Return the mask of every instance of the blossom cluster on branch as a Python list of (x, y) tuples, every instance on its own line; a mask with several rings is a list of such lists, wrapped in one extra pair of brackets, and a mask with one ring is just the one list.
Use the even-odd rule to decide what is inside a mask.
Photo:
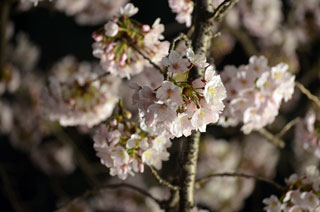
[(139, 124), (131, 120), (131, 115), (129, 111), (124, 111), (120, 103), (119, 108), (119, 113), (114, 117), (110, 118), (106, 124), (101, 124), (94, 137), (94, 147), (97, 152), (97, 155), (100, 159), (102, 164), (110, 168), (110, 176), (117, 176), (121, 179), (126, 179), (128, 175), (134, 175), (134, 173), (144, 173), (144, 164), (151, 166), (161, 170), (162, 165), (162, 161), (167, 161), (169, 158), (169, 154), (166, 149), (171, 146), (170, 140), (164, 133), (154, 136), (140, 128)]
[(79, 63), (72, 57), (66, 57), (53, 68), (55, 74), (50, 77), (49, 88), (44, 94), (43, 101), (46, 106), (45, 111), (50, 120), (57, 121), (64, 126), (84, 125), (90, 127), (100, 123), (111, 115), (114, 107), (118, 99), (118, 89), (120, 81), (117, 77), (103, 75), (103, 71), (98, 64), (92, 64), (84, 62)]
[(289, 177), (286, 181), (286, 191), (279, 200), (274, 194), (269, 198), (264, 199), (263, 202), (266, 204), (265, 211), (270, 212), (279, 212), (312, 211), (316, 212), (320, 210), (320, 198), (319, 194), (320, 188), (320, 178), (319, 171), (315, 166), (307, 167), (305, 173), (301, 175), (294, 174)]
[[(290, 117), (306, 111), (306, 107), (297, 108), (303, 103), (299, 92), (293, 97), (295, 86), (319, 107), (320, 101), (316, 94), (315, 72), (319, 71), (320, 63), (306, 61), (309, 52), (317, 52), (320, 28), (320, 4), (315, 0), (298, 1), (290, 0), (169, 0), (165, 3), (176, 16), (175, 20), (189, 28), (188, 33), (177, 36), (171, 44), (164, 38), (165, 27), (158, 17), (151, 26), (132, 18), (140, 10), (127, 0), (48, 0), (7, 0), (8, 4), (0, 4), (1, 21), (6, 29), (0, 32), (1, 40), (8, 44), (0, 54), (0, 136), (10, 141), (13, 147), (29, 155), (32, 161), (44, 172), (49, 175), (71, 174), (78, 166), (90, 185), (95, 185), (100, 194), (88, 192), (63, 207), (61, 211), (70, 212), (75, 210), (94, 211), (150, 211), (155, 212), (172, 211), (201, 212), (213, 211), (230, 212), (241, 210), (246, 200), (254, 191), (256, 179), (272, 185), (283, 192), (280, 198), (274, 195), (263, 200), (266, 212), (320, 212), (320, 172), (314, 167), (310, 167), (302, 174), (291, 174), (284, 187), (271, 180), (275, 175), (282, 176), (276, 169), (280, 151), (272, 144), (261, 138), (262, 135), (282, 147), (288, 144), (287, 140), (294, 139), (293, 149), (288, 155), (294, 154), (295, 160), (281, 162), (281, 167), (294, 161), (292, 167), (298, 173), (309, 164), (320, 165), (320, 126), (318, 110), (309, 110), (304, 119)], [(40, 68), (43, 64), (36, 67), (40, 52), (22, 32), (13, 33), (11, 22), (6, 27), (6, 12), (27, 10), (37, 5), (44, 7), (38, 10), (49, 8), (73, 17), (77, 25), (99, 25), (93, 33), (92, 55), (101, 62), (78, 61), (74, 56), (66, 56), (51, 67), (47, 87)], [(82, 154), (82, 145), (75, 142), (82, 139), (83, 133), (93, 137), (93, 147), (100, 163), (94, 164), (89, 161), (90, 155)], [(145, 166), (149, 166), (156, 180), (165, 187), (154, 187), (150, 181), (139, 174), (145, 172)], [(104, 185), (106, 166), (110, 176), (115, 176), (109, 182), (121, 182), (105, 187), (119, 191), (107, 193), (100, 186)], [(169, 23), (165, 33), (169, 39), (178, 34), (177, 23)], [(170, 158), (179, 159), (179, 163), (167, 163), (168, 167), (177, 166), (177, 171), (160, 170)], [(243, 64), (243, 58), (249, 59), (248, 64), (237, 66), (231, 65), (236, 63)], [(126, 189), (132, 189), (139, 197), (126, 193)], [(296, 124), (295, 135), (287, 133)], [(134, 185), (126, 184), (135, 174)], [(315, 62), (319, 59), (315, 53), (311, 57)], [(57, 194), (65, 198), (65, 194), (57, 189)], [(293, 98), (295, 102), (291, 101), (281, 108), (282, 104)], [(59, 126), (75, 126), (65, 130)], [(295, 74), (300, 70), (297, 83)], [(241, 125), (241, 129), (228, 127)], [(210, 138), (211, 133), (220, 139)], [(92, 198), (87, 203), (81, 199)], [(268, 130), (263, 128), (274, 123)], [(208, 127), (214, 124), (221, 125), (216, 127)], [(279, 115), (280, 107), (284, 113)], [(260, 137), (254, 131), (260, 131)], [(304, 49), (297, 51), (304, 44)], [(309, 84), (312, 94), (307, 88)]]
[[(166, 67), (168, 72), (168, 76), (157, 89), (153, 89), (148, 86), (140, 86), (136, 84), (131, 85), (136, 91), (133, 97), (133, 102), (139, 107), (139, 113), (143, 126), (149, 131), (158, 134), (164, 131), (172, 138), (191, 135), (192, 130), (198, 130), (201, 132), (206, 132), (206, 126), (217, 122), (220, 114), (224, 108), (223, 100), (226, 98), (226, 91), (219, 75), (215, 72), (214, 67), (208, 64), (205, 57), (201, 55), (195, 55), (191, 48), (189, 48), (181, 54), (174, 50), (170, 52), (169, 56), (163, 59), (162, 62)], [(191, 81), (188, 80), (189, 71), (195, 66), (206, 70), (204, 76)]]
[(145, 66), (152, 66), (144, 57), (145, 56), (155, 63), (159, 63), (163, 57), (167, 55), (169, 47), (169, 42), (165, 41), (160, 41), (164, 38), (162, 34), (164, 30), (164, 26), (160, 23), (160, 19), (156, 20), (151, 27), (148, 25), (142, 24), (130, 17), (134, 15), (138, 12), (138, 8), (129, 3), (120, 9), (120, 16), (115, 18), (104, 25), (104, 28), (102, 28), (93, 33), (93, 37), (96, 41), (93, 45), (93, 55), (101, 60), (100, 62), (104, 70), (116, 76), (129, 78), (141, 72)]
[(263, 56), (258, 57), (254, 56), (250, 58), (248, 65), (243, 65), (239, 67), (231, 66), (226, 66), (221, 75), (223, 81), (226, 87), (228, 96), (225, 102), (226, 108), (219, 123), (224, 126), (236, 125), (243, 122), (242, 131), (247, 134), (253, 130), (257, 130), (273, 122), (279, 111), (282, 100), (287, 101), (291, 98), (294, 91), (294, 82), (295, 78), (288, 70), (288, 65), (283, 63), (270, 67), (267, 62), (267, 59)]

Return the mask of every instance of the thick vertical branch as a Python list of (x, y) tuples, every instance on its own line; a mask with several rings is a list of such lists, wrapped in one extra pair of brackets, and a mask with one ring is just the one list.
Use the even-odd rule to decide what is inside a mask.
[(196, 174), (198, 154), (199, 149), (200, 137), (200, 132), (197, 131), (197, 132), (193, 134), (192, 139), (189, 139), (185, 141), (184, 145), (182, 158), (181, 163), (182, 171), (180, 181), (181, 182), (180, 187), (181, 187), (180, 192), (180, 198), (179, 211), (182, 212), (189, 212), (193, 211), (193, 207), (195, 206), (194, 201), (194, 191)]
[[(195, 3), (194, 23), (193, 24), (195, 27), (194, 33), (192, 39), (192, 44), (195, 54), (201, 54), (206, 56), (208, 48), (210, 47), (213, 34), (213, 26), (215, 21), (219, 21), (223, 16), (227, 10), (231, 8), (238, 0), (226, 0), (223, 2), (214, 10), (212, 0), (196, 0)], [(179, 212), (192, 212), (195, 205), (194, 200), (194, 192), (197, 163), (200, 139), (200, 132), (197, 132), (192, 135), (192, 138), (187, 140), (184, 145), (183, 150), (183, 154), (181, 160), (181, 164), (182, 170), (180, 180), (180, 193)], [(203, 70), (195, 67), (191, 71), (189, 76), (189, 80), (193, 80), (203, 75)]]
[[(212, 14), (214, 9), (212, 4), (212, 0), (200, 0), (196, 1), (194, 17), (194, 22), (195, 28), (194, 33), (192, 39), (192, 45), (194, 50), (196, 54), (199, 54), (206, 55), (208, 47), (209, 48), (210, 47), (213, 34), (213, 31), (212, 24), (209, 20), (209, 14)], [(196, 78), (202, 75), (202, 70), (200, 69), (195, 70), (197, 71), (193, 70), (195, 72), (191, 73), (191, 78)]]
[(9, 15), (10, 7), (10, 0), (4, 0), (0, 1), (0, 77), (3, 70), (5, 64), (5, 60), (6, 56), (5, 57), (6, 51), (6, 41), (7, 43), (6, 36), (6, 29)]
[[(182, 170), (180, 180), (180, 193), (179, 212), (192, 212), (195, 205), (194, 200), (194, 191), (196, 174), (198, 154), (199, 149), (200, 137), (200, 132), (197, 132), (192, 135), (191, 139), (186, 140), (183, 147), (183, 152), (181, 160), (181, 164)], [(192, 42), (193, 48), (196, 54), (201, 54), (206, 55), (207, 50), (210, 45), (213, 34), (212, 26), (208, 20), (208, 14), (213, 13), (213, 8), (211, 0), (197, 0), (195, 8), (195, 16), (194, 20), (195, 30), (193, 36)], [(189, 79), (192, 80), (199, 77), (203, 74), (201, 69), (194, 68), (189, 75)]]

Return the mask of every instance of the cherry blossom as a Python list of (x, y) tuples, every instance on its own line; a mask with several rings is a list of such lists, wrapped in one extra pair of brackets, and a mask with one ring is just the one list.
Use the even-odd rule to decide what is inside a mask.
[(133, 4), (126, 4), (121, 10), (120, 16), (110, 21), (102, 28), (93, 33), (93, 37), (96, 41), (93, 45), (93, 55), (100, 59), (100, 63), (104, 70), (111, 73), (112, 75), (129, 78), (132, 76), (142, 72), (143, 68), (152, 65), (143, 57), (146, 56), (155, 63), (159, 63), (163, 57), (167, 55), (169, 47), (169, 42), (161, 41), (163, 38), (164, 25), (160, 24), (160, 19), (155, 20), (152, 26), (144, 25), (130, 18), (133, 15), (138, 12), (138, 9), (133, 6)]
[[(97, 155), (100, 159), (102, 164), (109, 168), (110, 168), (110, 175), (117, 176), (122, 180), (126, 179), (129, 175), (133, 175), (136, 173), (144, 173), (144, 164), (153, 166), (157, 169), (161, 169), (162, 165), (162, 161), (167, 161), (169, 158), (169, 154), (166, 149), (172, 145), (167, 135), (164, 133), (155, 136), (141, 129), (138, 124), (130, 119), (129, 116), (120, 113), (115, 117), (110, 119), (107, 124), (102, 124), (98, 129), (94, 137), (94, 147), (97, 152)], [(126, 114), (128, 114), (127, 110)]]
[(314, 166), (309, 166), (302, 175), (298, 175), (294, 174), (289, 177), (286, 181), (286, 188), (285, 192), (280, 199), (273, 195), (269, 198), (264, 199), (262, 203), (266, 204), (265, 211), (275, 211), (279, 212), (292, 211), (318, 211), (320, 202), (319, 189), (319, 184), (320, 182), (319, 177), (319, 173), (318, 169)]
[(192, 19), (191, 15), (194, 7), (194, 5), (193, 1), (189, 0), (169, 0), (169, 5), (172, 11), (172, 12), (177, 13), (176, 20), (180, 23), (185, 23), (188, 28), (189, 26), (190, 28)]
[[(146, 130), (156, 134), (165, 131), (172, 137), (190, 136), (192, 130), (198, 130), (202, 132), (206, 132), (206, 126), (217, 122), (220, 114), (224, 108), (223, 100), (226, 98), (226, 91), (219, 75), (216, 74), (213, 66), (207, 65), (205, 58), (203, 59), (201, 55), (195, 55), (190, 48), (187, 52), (179, 53), (176, 51), (171, 51), (168, 57), (162, 60), (168, 71), (169, 79), (163, 82), (158, 88), (154, 89), (147, 86), (141, 86), (136, 84), (132, 86), (136, 91), (133, 97), (133, 101), (139, 109), (140, 117)], [(186, 77), (193, 65), (197, 65), (203, 66), (206, 65), (205, 74), (203, 77), (196, 79), (191, 82), (186, 81)], [(181, 77), (177, 77), (177, 73), (186, 73)], [(188, 51), (189, 56), (193, 58), (191, 60), (186, 57)], [(200, 59), (192, 60), (195, 58), (202, 58)], [(196, 62), (197, 64), (191, 62)]]
[(168, 57), (164, 57), (162, 61), (162, 63), (163, 65), (168, 67), (168, 71), (174, 73), (184, 73), (188, 71), (189, 71), (189, 66), (191, 65), (188, 59), (184, 58), (182, 58), (182, 55), (177, 52), (173, 50), (174, 51), (171, 51)]
[(222, 119), (220, 119), (220, 124), (224, 126), (233, 125), (243, 122), (242, 131), (247, 134), (256, 129), (259, 129), (273, 122), (278, 113), (282, 100), (287, 101), (291, 98), (294, 91), (294, 76), (288, 72), (288, 65), (283, 63), (270, 67), (267, 64), (267, 59), (262, 56), (258, 57), (254, 56), (250, 58), (248, 65), (237, 68), (233, 66), (226, 66), (222, 74), (222, 79), (226, 86), (228, 97), (225, 102), (227, 106)]
[(49, 88), (45, 93), (43, 102), (45, 106), (44, 110), (50, 120), (57, 121), (64, 126), (84, 125), (91, 127), (98, 124), (110, 116), (116, 103), (118, 100), (117, 91), (119, 84), (119, 79), (112, 76), (107, 76), (99, 77), (103, 73), (97, 64), (90, 64), (85, 62), (79, 63), (72, 57), (66, 57), (53, 68), (55, 75), (50, 78), (50, 83)]

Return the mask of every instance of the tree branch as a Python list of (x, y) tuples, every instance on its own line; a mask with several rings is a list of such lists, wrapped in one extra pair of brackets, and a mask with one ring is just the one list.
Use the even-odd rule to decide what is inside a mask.
[[(226, 0), (214, 10), (212, 0), (197, 0), (195, 7), (194, 26), (194, 32), (192, 40), (193, 49), (196, 54), (200, 54), (206, 56), (208, 48), (211, 46), (211, 42), (213, 35), (213, 26), (215, 22), (219, 20), (225, 14), (226, 10), (232, 6), (238, 0)], [(185, 142), (181, 161), (180, 193), (179, 212), (192, 212), (195, 205), (194, 202), (194, 190), (198, 155), (200, 139), (201, 134), (198, 130), (197, 132), (193, 133), (192, 138)], [(191, 81), (197, 78), (202, 76), (204, 70), (194, 67), (189, 74), (189, 80)], [(208, 16), (209, 13), (212, 16)]]
[(171, 43), (170, 48), (170, 53), (173, 50), (175, 50), (176, 44), (178, 41), (183, 40), (185, 41), (187, 47), (191, 47), (191, 44), (189, 38), (188, 40), (188, 36), (183, 33), (180, 33), (178, 37), (177, 35), (176, 39), (175, 37)]
[(314, 95), (306, 88), (300, 83), (299, 82), (295, 82), (295, 86), (305, 95), (307, 96), (307, 98), (314, 102), (317, 106), (318, 107), (320, 108), (320, 99), (316, 96)]
[(9, 0), (2, 0), (0, 3), (0, 76), (3, 71), (5, 63), (6, 57), (6, 48), (7, 40), (6, 35), (7, 37), (6, 31), (8, 19), (10, 11), (11, 1)]
[(25, 211), (21, 205), (20, 206), (20, 202), (17, 197), (15, 193), (11, 183), (10, 178), (7, 173), (3, 165), (1, 163), (0, 166), (0, 173), (2, 184), (3, 188), (4, 186), (4, 191), (7, 193), (8, 199), (10, 202), (13, 209), (17, 212), (23, 212)]
[(52, 125), (51, 128), (52, 129), (53, 129), (55, 134), (59, 140), (63, 142), (67, 145), (71, 145), (72, 149), (74, 150), (78, 166), (85, 175), (87, 177), (88, 181), (91, 186), (95, 186), (99, 184), (99, 181), (94, 174), (94, 172), (91, 166), (91, 165), (76, 144), (72, 138), (70, 138), (68, 134), (64, 132), (64, 129), (59, 126), (50, 123), (48, 123)]
[(282, 129), (282, 130), (275, 136), (279, 138), (283, 137), (295, 124), (301, 119), (298, 117), (294, 119), (287, 123)]
[(256, 176), (248, 174), (240, 173), (218, 173), (216, 174), (212, 174), (202, 178), (198, 179), (196, 183), (196, 187), (199, 188), (204, 184), (208, 182), (211, 178), (220, 177), (239, 177), (243, 178), (254, 179), (254, 180), (264, 182), (274, 186), (276, 188), (283, 191), (284, 189), (285, 191), (285, 187), (271, 180), (260, 176)]
[(221, 21), (221, 20), (227, 13), (239, 0), (224, 0), (214, 11), (209, 20), (211, 22), (217, 22)]
[(182, 171), (180, 179), (180, 196), (179, 211), (182, 212), (192, 212), (195, 205), (194, 202), (194, 190), (196, 173), (197, 165), (198, 153), (199, 149), (200, 137), (201, 133), (198, 131), (192, 135), (192, 139), (187, 140), (184, 144), (184, 145), (181, 163)]
[(280, 148), (284, 148), (285, 146), (285, 144), (283, 140), (277, 136), (274, 135), (268, 131), (264, 128), (260, 128), (262, 129), (256, 130), (269, 141), (273, 144), (279, 147)]
[(149, 166), (150, 169), (155, 178), (157, 179), (159, 183), (163, 185), (168, 187), (169, 189), (177, 191), (180, 189), (178, 186), (173, 185), (167, 181), (162, 178), (155, 169), (151, 166)]
[(160, 73), (165, 74), (165, 72), (160, 66), (155, 63), (147, 56), (132, 43), (133, 42), (128, 41), (128, 43), (130, 46), (131, 47), (136, 51), (146, 60), (156, 69), (160, 71)]

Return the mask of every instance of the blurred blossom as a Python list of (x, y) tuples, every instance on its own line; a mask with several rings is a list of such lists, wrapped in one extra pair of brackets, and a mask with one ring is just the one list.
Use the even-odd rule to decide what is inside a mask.
[(215, 42), (213, 42), (211, 50), (216, 61), (217, 60), (222, 59), (232, 51), (234, 47), (236, 42), (235, 38), (225, 31), (222, 31), (220, 35), (221, 36), (219, 36), (215, 38)]
[[(49, 129), (44, 123), (41, 115), (40, 100), (41, 92), (43, 88), (44, 84), (44, 78), (41, 77), (32, 73), (27, 73), (22, 79), (20, 90), (20, 92), (16, 93), (14, 97), (14, 101), (10, 104), (14, 114), (13, 119), (14, 128), (10, 132), (10, 140), (15, 147), (21, 150), (29, 152), (31, 149), (41, 141), (43, 137), (49, 133)], [(28, 105), (28, 107), (22, 107), (22, 105)]]
[(301, 25), (309, 36), (316, 32), (319, 33), (320, 27), (320, 6), (319, 1), (315, 0), (310, 0), (300, 1), (290, 0), (289, 2), (293, 8), (293, 12), (296, 23), (297, 24)]
[(50, 81), (49, 88), (44, 91), (43, 100), (45, 114), (53, 121), (59, 121), (60, 125), (67, 126), (84, 125), (91, 127), (98, 124), (110, 116), (118, 99), (117, 93), (120, 80), (114, 77), (102, 75), (102, 71), (98, 64), (91, 64), (87, 62), (77, 62), (74, 57), (66, 57), (53, 68), (54, 75), (50, 77)]
[(8, 133), (12, 130), (13, 124), (13, 112), (9, 104), (3, 101), (0, 101), (0, 133)]
[(68, 203), (68, 205), (62, 209), (59, 209), (60, 212), (95, 212), (90, 205), (86, 202), (82, 200), (78, 199), (77, 199)]
[[(26, 73), (34, 70), (36, 65), (38, 61), (40, 52), (38, 47), (33, 44), (25, 33), (21, 32), (17, 34), (16, 42), (14, 45), (9, 43), (7, 50), (7, 59), (8, 61), (0, 75), (0, 95), (6, 92), (12, 93), (16, 92), (19, 88), (21, 83), (21, 78), (23, 78)], [(13, 28), (10, 24), (11, 28)], [(10, 32), (11, 34), (14, 32)]]
[(267, 37), (275, 30), (279, 27), (283, 18), (282, 15), (282, 0), (267, 0), (269, 1), (261, 0), (254, 0), (250, 1), (246, 0), (244, 1), (239, 1), (238, 7), (242, 14), (243, 24), (253, 35), (260, 37)]
[(147, 212), (154, 212), (152, 211), (147, 209), (147, 208), (144, 201), (145, 197), (140, 195), (136, 192), (128, 189), (124, 189), (121, 188), (117, 189), (105, 189), (98, 195), (97, 195), (89, 200), (90, 205), (94, 210), (99, 211), (132, 211), (136, 212), (140, 211)]
[(317, 113), (312, 109), (310, 109), (307, 113), (305, 117), (298, 122), (295, 129), (295, 145), (297, 146), (296, 151), (297, 151), (301, 152), (303, 148), (303, 150), (313, 154), (318, 158), (320, 159), (320, 133), (319, 135), (320, 129), (320, 117), (318, 113)]
[(17, 42), (15, 46), (11, 46), (9, 48), (11, 47), (11, 52), (8, 53), (13, 56), (12, 57), (12, 63), (16, 66), (17, 66), (19, 70), (24, 71), (34, 71), (36, 65), (39, 59), (40, 53), (40, 52), (39, 48), (32, 43), (29, 39), (27, 35), (23, 33), (18, 33), (16, 38)]
[(34, 163), (38, 165), (45, 173), (50, 175), (53, 174), (69, 174), (75, 169), (75, 165), (73, 149), (69, 146), (59, 143), (61, 142), (55, 141), (46, 141), (46, 142), (39, 145), (32, 149), (31, 153), (31, 157)]
[(85, 25), (93, 25), (100, 24), (106, 21), (111, 19), (119, 14), (120, 8), (125, 5), (128, 0), (94, 0), (55, 0), (54, 4), (57, 9), (61, 11), (64, 11), (67, 15), (71, 16), (75, 16), (75, 20), (80, 24)]
[(194, 8), (194, 4), (193, 1), (189, 0), (169, 0), (169, 6), (171, 9), (173, 13), (177, 13), (176, 19), (178, 23), (184, 24), (188, 27), (192, 26), (191, 25), (192, 19), (191, 13), (192, 14)]
[(13, 93), (19, 89), (21, 78), (20, 73), (14, 66), (10, 64), (6, 64), (4, 67), (4, 70), (1, 72), (0, 77), (0, 95), (4, 94), (6, 92)]
[[(237, 140), (230, 141), (222, 140), (217, 140), (207, 136), (200, 149), (198, 172), (199, 176), (203, 177), (209, 174), (220, 173), (227, 173), (237, 172), (251, 174), (260, 176), (271, 177), (274, 175), (275, 168), (278, 158), (279, 153), (276, 148), (258, 135), (254, 134), (245, 137), (242, 147)], [(243, 207), (245, 199), (253, 192), (255, 182), (254, 180), (234, 177), (218, 177), (216, 178), (211, 178), (196, 194), (196, 198), (199, 203), (209, 207), (216, 211), (229, 212), (238, 211)]]

